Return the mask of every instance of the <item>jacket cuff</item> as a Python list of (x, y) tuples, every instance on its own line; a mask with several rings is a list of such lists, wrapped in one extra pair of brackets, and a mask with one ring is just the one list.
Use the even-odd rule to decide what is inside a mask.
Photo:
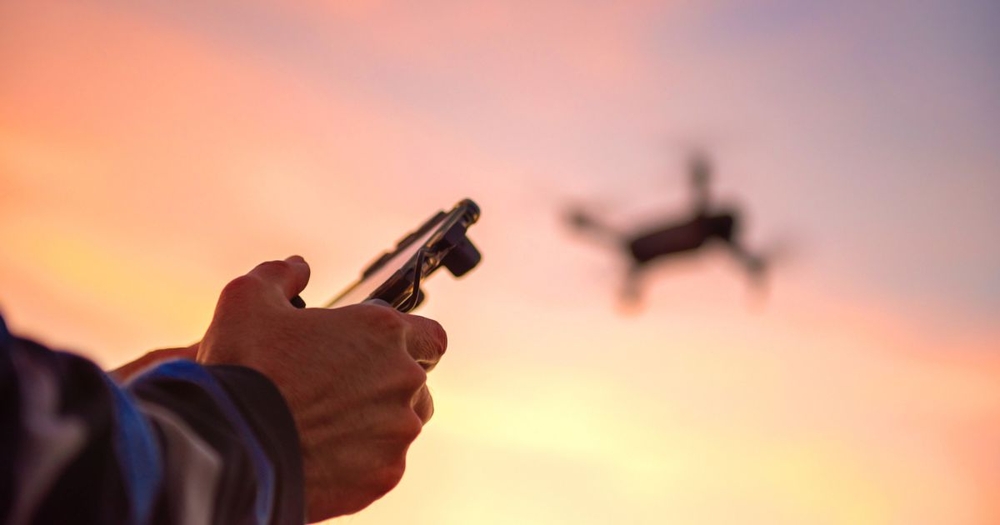
[(292, 415), (285, 400), (275, 385), (264, 375), (250, 368), (232, 365), (213, 365), (204, 367), (227, 392), (255, 433), (274, 467), (277, 483), (274, 501), (273, 525), (300, 525), (305, 522), (304, 476), (299, 438)]

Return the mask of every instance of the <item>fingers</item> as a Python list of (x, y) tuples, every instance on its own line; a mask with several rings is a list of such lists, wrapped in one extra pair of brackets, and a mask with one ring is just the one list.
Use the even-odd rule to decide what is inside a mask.
[(246, 275), (256, 277), (280, 290), (282, 297), (286, 303), (303, 291), (309, 281), (310, 273), (310, 267), (302, 257), (295, 255), (281, 261), (272, 261), (261, 263)]
[(116, 369), (108, 372), (117, 382), (124, 382), (141, 372), (155, 365), (168, 360), (177, 359), (182, 359), (195, 360), (197, 353), (200, 344), (196, 343), (188, 347), (163, 349), (151, 351), (139, 358)]
[(413, 410), (423, 423), (426, 424), (432, 416), (434, 412), (434, 408), (433, 399), (425, 383), (417, 392), (414, 396), (411, 403)]
[(437, 364), (447, 349), (447, 334), (441, 325), (436, 321), (420, 316), (398, 312), (383, 301), (377, 299), (365, 301), (364, 305), (373, 305), (379, 308), (372, 312), (378, 312), (376, 323), (384, 327), (401, 326), (405, 327), (406, 349), (410, 356), (426, 371), (432, 370)]
[[(375, 309), (369, 311), (380, 330), (391, 332), (399, 329), (403, 330), (406, 352), (413, 361), (408, 362), (410, 366), (404, 368), (406, 378), (401, 385), (407, 394), (410, 407), (424, 424), (432, 417), (434, 410), (433, 400), (426, 383), (427, 373), (435, 367), (447, 349), (447, 334), (438, 322), (424, 317), (397, 312), (382, 301), (366, 301), (365, 305), (377, 305)], [(419, 367), (412, 367), (415, 362)]]
[(405, 315), (411, 328), (407, 336), (407, 349), (411, 356), (427, 371), (431, 371), (437, 364), (447, 349), (447, 334), (439, 323), (430, 319), (414, 315)]

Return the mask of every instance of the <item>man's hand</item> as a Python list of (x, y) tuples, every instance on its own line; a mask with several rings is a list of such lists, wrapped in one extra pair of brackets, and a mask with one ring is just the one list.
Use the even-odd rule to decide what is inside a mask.
[(266, 262), (228, 284), (222, 292), (213, 320), (199, 348), (197, 358), (202, 364), (234, 364), (252, 367), (272, 380), (285, 398), (296, 422), (303, 453), (308, 520), (316, 521), (361, 510), (396, 486), (404, 472), (406, 451), (433, 413), (433, 403), (426, 386), (426, 372), (435, 366), (447, 347), (446, 333), (438, 323), (422, 317), (404, 314), (383, 306), (365, 304), (333, 309), (297, 309), (288, 302), (305, 288), (311, 270), (301, 257), (292, 257), (283, 261)]
[(198, 350), (198, 342), (188, 347), (163, 349), (151, 351), (139, 358), (107, 373), (119, 383), (123, 383), (144, 370), (165, 361), (176, 359), (182, 359), (195, 360)]

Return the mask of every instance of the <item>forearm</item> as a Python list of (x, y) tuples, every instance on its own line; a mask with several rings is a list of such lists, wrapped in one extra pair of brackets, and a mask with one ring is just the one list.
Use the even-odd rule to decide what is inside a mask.
[(9, 337), (0, 326), (0, 447), (0, 522), (11, 523), (303, 523), (301, 459), (293, 421), (275, 387), (261, 375), (242, 367), (202, 367), (186, 360), (168, 363), (147, 372), (121, 388), (91, 362), (74, 355), (50, 351), (34, 343)]

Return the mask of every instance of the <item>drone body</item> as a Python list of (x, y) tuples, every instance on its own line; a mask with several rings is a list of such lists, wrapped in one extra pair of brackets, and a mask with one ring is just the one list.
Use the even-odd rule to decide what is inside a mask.
[(672, 221), (653, 228), (631, 233), (622, 233), (606, 225), (588, 212), (578, 208), (571, 211), (568, 218), (570, 224), (576, 229), (611, 242), (630, 262), (621, 299), (629, 303), (636, 303), (640, 297), (639, 281), (645, 269), (652, 263), (681, 254), (698, 251), (710, 244), (721, 243), (742, 265), (754, 282), (760, 282), (765, 266), (764, 259), (746, 250), (739, 238), (741, 219), (737, 210), (712, 210), (708, 186), (711, 170), (707, 158), (700, 153), (692, 157), (690, 165), (691, 182), (694, 190), (694, 211), (686, 220)]

